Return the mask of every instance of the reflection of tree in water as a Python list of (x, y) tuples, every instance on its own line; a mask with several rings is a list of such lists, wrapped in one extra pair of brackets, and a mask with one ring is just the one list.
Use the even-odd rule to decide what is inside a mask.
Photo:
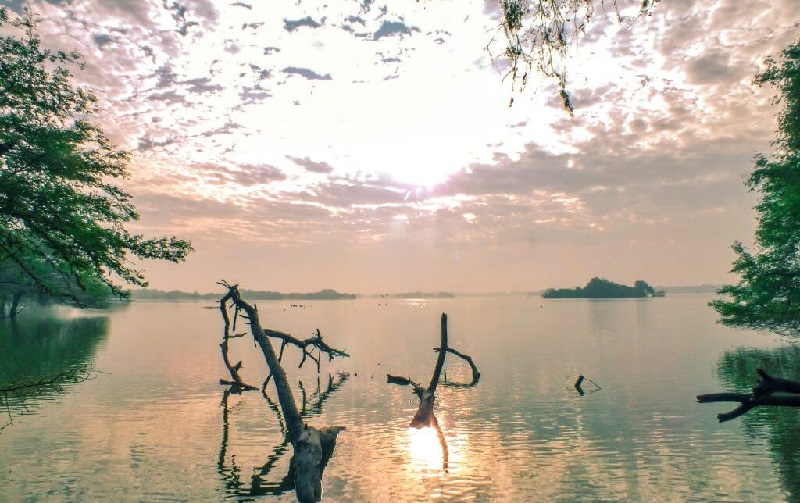
[[(259, 496), (278, 495), (295, 491), (295, 483), (293, 473), (293, 467), (291, 463), (288, 473), (275, 482), (266, 479), (275, 466), (292, 447), (283, 419), (280, 408), (266, 393), (262, 394), (268, 405), (277, 416), (284, 439), (281, 443), (274, 447), (263, 465), (254, 467), (249, 482), (242, 477), (242, 468), (236, 464), (235, 455), (228, 452), (230, 425), (229, 417), (231, 412), (228, 401), (232, 391), (230, 387), (223, 392), (222, 403), (222, 439), (217, 466), (218, 472), (225, 484), (228, 495), (236, 499), (247, 499)], [(335, 376), (329, 375), (324, 392), (319, 376), (316, 381), (316, 389), (309, 395), (302, 381), (298, 382), (302, 397), (300, 414), (305, 419), (321, 415), (324, 404), (333, 393), (342, 387), (349, 377), (348, 373), (339, 373)]]
[(0, 400), (9, 415), (22, 413), (63, 392), (65, 386), (85, 380), (93, 365), (94, 357), (99, 346), (106, 338), (108, 330), (108, 319), (104, 317), (81, 317), (70, 319), (62, 319), (52, 316), (32, 316), (0, 322), (0, 389), (14, 389), (0, 396)]
[[(788, 501), (800, 503), (800, 436), (797, 431), (800, 427), (800, 409), (783, 407), (756, 407), (741, 418), (748, 435), (758, 438), (765, 438), (769, 443), (773, 461), (779, 474), (782, 486), (787, 493)], [(718, 364), (717, 373), (724, 384), (740, 392), (750, 392), (757, 379), (756, 369), (761, 368), (771, 375), (791, 379), (800, 379), (800, 346), (788, 346), (770, 350), (741, 348), (725, 352)]]

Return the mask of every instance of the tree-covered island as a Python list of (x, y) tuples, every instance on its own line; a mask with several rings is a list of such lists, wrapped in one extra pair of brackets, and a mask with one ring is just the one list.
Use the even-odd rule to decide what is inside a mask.
[(593, 277), (583, 288), (579, 287), (571, 289), (558, 289), (550, 288), (541, 293), (543, 298), (634, 298), (657, 297), (664, 296), (664, 291), (657, 291), (646, 282), (642, 280), (637, 280), (632, 287), (597, 277)]

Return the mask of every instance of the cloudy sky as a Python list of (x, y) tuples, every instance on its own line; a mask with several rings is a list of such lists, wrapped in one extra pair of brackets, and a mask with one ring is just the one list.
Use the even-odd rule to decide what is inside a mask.
[[(328, 287), (358, 293), (427, 290), (474, 292), (576, 286), (596, 275), (628, 283), (640, 278), (658, 286), (728, 282), (733, 240), (752, 241), (755, 197), (742, 185), (756, 152), (768, 152), (775, 127), (771, 90), (752, 87), (752, 78), (766, 59), (800, 37), (798, 0), (663, 0), (651, 16), (619, 22), (598, 8), (586, 37), (575, 45), (565, 65), (575, 108), (573, 118), (562, 109), (554, 82), (534, 75), (520, 92), (504, 77), (503, 44), (495, 1), (441, 0), (360, 1), (156, 0), (0, 0), (16, 11), (27, 5), (43, 17), (40, 32), (49, 47), (76, 49), (85, 55), (88, 67), (75, 78), (94, 89), (106, 109), (98, 119), (119, 145), (132, 152), (131, 177), (125, 183), (143, 217), (135, 229), (148, 234), (175, 234), (192, 240), (196, 250), (184, 265), (142, 263), (154, 288), (212, 291), (221, 277), (254, 289), (310, 291)], [(622, 14), (633, 14), (636, 1), (620, 0)]]

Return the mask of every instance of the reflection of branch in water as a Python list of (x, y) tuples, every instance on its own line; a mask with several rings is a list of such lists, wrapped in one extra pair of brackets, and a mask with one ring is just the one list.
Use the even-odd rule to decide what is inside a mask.
[[(235, 463), (235, 455), (230, 455), (230, 467), (226, 466), (229, 437), (229, 415), (228, 398), (232, 390), (228, 389), (223, 392), (222, 407), (223, 430), (218, 463), (218, 472), (225, 483), (228, 493), (233, 495), (247, 497), (270, 495), (281, 495), (295, 490), (294, 469), (294, 461), (290, 462), (290, 467), (287, 474), (276, 482), (265, 480), (270, 472), (289, 450), (291, 445), (288, 435), (284, 437), (283, 441), (272, 449), (264, 464), (259, 467), (254, 467), (249, 486), (240, 478), (241, 468)], [(317, 388), (307, 400), (311, 401), (303, 409), (301, 414), (305, 418), (321, 414), (323, 403), (349, 379), (349, 373), (339, 373), (334, 376), (329, 374), (326, 390), (322, 392), (320, 386), (321, 382), (317, 378)], [(265, 392), (263, 395), (269, 407), (276, 415), (280, 424), (282, 433), (286, 435), (287, 431), (280, 408)], [(300, 388), (304, 390), (304, 384), (300, 381)]]
[(436, 417), (435, 414), (432, 417), (432, 424), (436, 431), (439, 442), (442, 449), (443, 459), (443, 465), (442, 469), (446, 472), (448, 471), (449, 463), (449, 451), (447, 443), (445, 437)]
[[(10, 396), (23, 395), (33, 392), (38, 393), (44, 392), (55, 393), (63, 393), (65, 385), (72, 384), (76, 384), (94, 379), (100, 371), (96, 370), (90, 363), (83, 363), (71, 367), (54, 375), (28, 381), (18, 381), (7, 383), (0, 388), (0, 406), (5, 405), (6, 412), (8, 416), (8, 422), (0, 428), (0, 432), (13, 424), (13, 418), (11, 408), (11, 400)], [(28, 410), (23, 403), (22, 406)]]

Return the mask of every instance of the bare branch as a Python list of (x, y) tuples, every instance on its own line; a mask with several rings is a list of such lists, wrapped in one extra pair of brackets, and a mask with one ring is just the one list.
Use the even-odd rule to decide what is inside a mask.
[[(726, 413), (718, 414), (719, 422), (725, 422), (736, 418), (746, 413), (757, 406), (777, 406), (800, 407), (800, 396), (794, 396), (800, 393), (800, 382), (770, 376), (764, 369), (757, 369), (757, 373), (761, 377), (761, 381), (754, 387), (752, 394), (736, 393), (718, 393), (697, 395), (697, 403), (732, 402), (740, 402), (739, 406), (735, 409)], [(773, 393), (790, 393), (794, 395), (773, 395)]]

